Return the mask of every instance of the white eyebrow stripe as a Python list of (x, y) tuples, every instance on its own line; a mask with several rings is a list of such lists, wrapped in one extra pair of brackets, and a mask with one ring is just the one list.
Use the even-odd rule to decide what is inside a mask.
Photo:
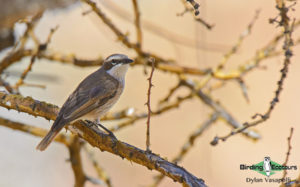
[(116, 60), (120, 60), (129, 58), (125, 55), (121, 54), (116, 54), (109, 56), (107, 59), (107, 61)]

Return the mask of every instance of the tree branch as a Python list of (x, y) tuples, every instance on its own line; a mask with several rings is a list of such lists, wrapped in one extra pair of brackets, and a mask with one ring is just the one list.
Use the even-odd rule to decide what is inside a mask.
[(137, 0), (132, 0), (134, 10), (135, 18), (136, 33), (137, 37), (137, 43), (138, 47), (142, 48), (142, 33), (140, 21), (140, 13)]
[(153, 87), (152, 80), (155, 67), (154, 64), (154, 59), (152, 59), (152, 67), (149, 78), (147, 79), (149, 84), (147, 94), (147, 101), (145, 105), (147, 106), (148, 112), (147, 118), (147, 122), (146, 125), (147, 123), (146, 140), (146, 150), (150, 152), (151, 151), (150, 148), (150, 121), (152, 112), (151, 107), (151, 103), (150, 105), (151, 99), (151, 88)]
[[(22, 123), (13, 121), (0, 117), (0, 126), (3, 126), (11, 129), (16, 130), (33, 135), (34, 136), (40, 137), (44, 137), (47, 134), (48, 130), (37, 127)], [(62, 133), (60, 133), (55, 137), (54, 141), (57, 142), (67, 145), (69, 145), (69, 137)]]
[[(121, 141), (116, 140), (99, 129), (98, 130), (97, 124), (88, 124), (82, 121), (77, 121), (69, 125), (68, 128), (73, 133), (78, 135), (85, 140), (91, 145), (98, 148), (102, 151), (106, 151), (136, 163), (144, 166), (151, 170), (155, 170), (169, 177), (175, 181), (179, 182), (186, 186), (195, 187), (202, 187), (206, 186), (203, 180), (196, 177), (183, 168), (164, 159), (157, 155), (153, 153), (149, 153), (145, 151)], [(47, 119), (54, 119), (56, 116), (58, 108), (57, 106), (48, 103), (37, 101), (30, 97), (24, 97), (20, 95), (8, 94), (0, 91), (0, 106), (4, 107), (8, 109), (12, 109), (30, 114), (34, 116), (38, 116), (43, 117)]]
[(81, 144), (79, 139), (78, 136), (73, 136), (71, 141), (70, 146), (68, 146), (69, 153), (70, 157), (70, 160), (72, 168), (74, 174), (75, 184), (74, 186), (77, 187), (83, 187), (87, 179), (87, 178), (84, 173), (82, 163), (80, 152), (81, 148)]
[[(200, 90), (196, 90), (195, 87), (194, 83), (190, 81), (182, 80), (182, 84), (186, 86), (192, 90), (198, 97), (202, 101), (216, 112), (219, 113), (220, 117), (225, 120), (228, 124), (232, 126), (233, 128), (238, 129), (243, 127), (243, 125), (236, 120), (232, 115), (223, 108), (220, 104), (216, 102), (207, 95)], [(260, 139), (260, 135), (253, 131), (250, 131), (246, 130), (248, 131), (243, 131), (243, 135), (250, 138), (254, 140), (256, 140)], [(214, 139), (211, 143), (213, 145), (217, 145), (214, 143), (218, 140)]]
[[(289, 158), (292, 147), (291, 145), (291, 141), (293, 134), (294, 129), (293, 126), (290, 130), (290, 134), (288, 138), (287, 137), (288, 145), (288, 151), (287, 151), (285, 160), (283, 164), (281, 165), (283, 166), (287, 166), (287, 165)], [(287, 173), (287, 171), (285, 170), (283, 170), (283, 174), (282, 178), (284, 179), (286, 177)]]
[[(276, 0), (277, 6), (275, 7), (279, 10), (280, 18), (281, 16), (281, 21), (279, 22), (279, 26), (282, 26), (284, 30), (283, 33), (284, 39), (284, 43), (283, 47), (284, 53), (285, 58), (284, 58), (282, 70), (281, 68), (280, 73), (280, 78), (278, 82), (277, 83), (277, 87), (275, 91), (275, 95), (273, 99), (271, 101), (269, 107), (265, 113), (261, 114), (257, 113), (252, 118), (254, 119), (258, 117), (260, 118), (250, 122), (245, 122), (242, 127), (237, 128), (232, 131), (227, 135), (220, 137), (216, 136), (214, 140), (213, 139), (213, 144), (216, 145), (217, 144), (219, 140), (225, 141), (232, 136), (240, 133), (244, 133), (248, 128), (253, 127), (266, 121), (269, 119), (275, 107), (279, 101), (279, 97), (283, 89), (283, 84), (286, 79), (291, 59), (293, 55), (292, 50), (293, 42), (292, 37), (292, 33), (294, 28), (295, 20), (290, 24), (289, 18), (287, 14), (290, 8), (291, 7), (286, 7), (285, 2), (284, 0)], [(275, 20), (273, 19), (272, 23), (276, 22), (276, 18)]]

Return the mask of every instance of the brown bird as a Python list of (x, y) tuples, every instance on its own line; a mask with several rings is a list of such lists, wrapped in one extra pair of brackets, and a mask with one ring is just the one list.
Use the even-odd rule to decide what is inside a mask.
[(49, 132), (38, 145), (36, 149), (42, 151), (46, 149), (63, 127), (67, 124), (79, 119), (83, 119), (88, 120), (95, 121), (111, 135), (114, 135), (100, 124), (100, 117), (104, 115), (118, 100), (123, 91), (125, 82), (125, 76), (129, 66), (133, 61), (125, 55), (121, 54), (113, 54), (105, 59), (103, 66), (83, 80), (69, 97), (64, 104), (60, 110), (58, 115)]

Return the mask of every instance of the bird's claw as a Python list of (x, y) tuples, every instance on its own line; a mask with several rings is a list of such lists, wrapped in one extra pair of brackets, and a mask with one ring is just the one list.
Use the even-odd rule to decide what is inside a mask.
[(114, 132), (112, 132), (101, 124), (99, 123), (97, 123), (98, 127), (100, 127), (107, 132), (110, 137), (116, 140), (117, 140), (116, 136), (112, 133)]
[[(101, 124), (96, 122), (98, 129), (100, 127), (101, 128), (105, 131), (106, 131), (109, 136), (114, 139), (117, 140), (116, 136), (112, 133), (114, 132), (112, 132)], [(91, 126), (95, 124), (94, 122), (93, 124), (93, 122), (89, 120), (85, 120), (88, 125)]]

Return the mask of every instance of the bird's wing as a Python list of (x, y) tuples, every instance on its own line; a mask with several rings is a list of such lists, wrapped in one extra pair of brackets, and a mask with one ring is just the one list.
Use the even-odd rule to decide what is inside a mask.
[[(99, 77), (99, 72), (95, 72), (85, 79), (80, 84), (77, 88), (69, 97), (63, 106), (58, 115), (62, 115), (64, 120), (70, 122), (78, 118), (103, 105), (111, 98), (115, 95), (119, 84), (117, 80), (113, 79), (108, 75), (104, 72), (101, 72), (102, 76)], [(98, 75), (96, 74), (94, 73), (98, 73)]]

